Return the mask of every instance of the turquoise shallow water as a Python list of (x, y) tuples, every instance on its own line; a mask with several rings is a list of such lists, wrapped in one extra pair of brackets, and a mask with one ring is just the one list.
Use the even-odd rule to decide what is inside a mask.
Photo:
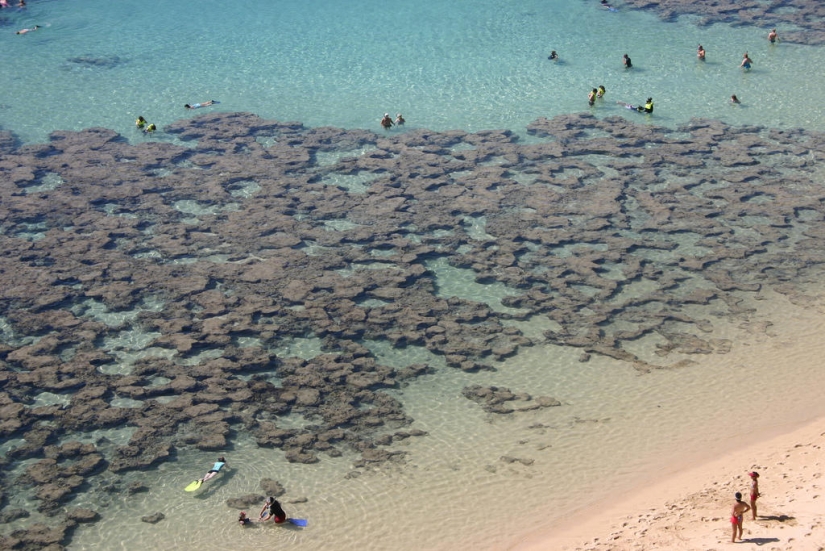
[[(545, 2), (456, 1), (442, 2), (312, 1), (177, 2), (88, 0), (81, 2), (32, 2), (26, 11), (9, 10), (0, 37), (4, 58), (0, 126), (17, 133), (24, 141), (43, 141), (51, 130), (105, 126), (134, 137), (133, 120), (140, 114), (161, 126), (188, 115), (182, 104), (216, 99), (225, 111), (251, 111), (265, 117), (300, 121), (309, 126), (333, 125), (349, 128), (375, 128), (383, 112), (404, 113), (409, 126), (437, 130), (503, 128), (519, 131), (537, 117), (586, 110), (588, 90), (602, 83), (608, 88), (607, 99), (594, 108), (595, 114), (630, 114), (614, 103), (618, 100), (638, 103), (653, 95), (657, 110), (651, 122), (673, 126), (695, 116), (720, 118), (732, 123), (825, 128), (825, 111), (819, 97), (825, 83), (825, 72), (812, 70), (825, 64), (825, 49), (787, 44), (769, 45), (761, 29), (714, 26), (699, 29), (688, 20), (663, 24), (652, 14), (623, 10), (608, 13), (593, 2), (556, 0)], [(746, 75), (737, 66), (746, 49), (756, 64)], [(708, 62), (698, 62), (694, 53), (699, 42), (706, 46)], [(625, 72), (620, 62), (624, 52), (634, 60), (634, 69)], [(45, 28), (19, 37), (13, 31), (38, 24)], [(744, 101), (740, 107), (729, 106), (728, 99), (734, 92)], [(546, 60), (551, 48), (560, 52), (560, 64)]]

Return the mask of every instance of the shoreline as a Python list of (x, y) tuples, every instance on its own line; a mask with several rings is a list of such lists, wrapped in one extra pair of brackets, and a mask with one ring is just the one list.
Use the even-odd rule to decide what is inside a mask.
[[(540, 530), (526, 536), (506, 549), (510, 551), (534, 551), (547, 550), (574, 551), (672, 549), (716, 549), (730, 543), (729, 511), (735, 491), (741, 491), (747, 497), (750, 483), (746, 473), (753, 469), (761, 473), (757, 521), (745, 516), (743, 542), (755, 548), (770, 544), (769, 549), (816, 550), (825, 545), (825, 497), (822, 493), (821, 477), (825, 468), (825, 415), (797, 423), (788, 423), (766, 429), (758, 436), (742, 431), (728, 450), (715, 459), (694, 461), (688, 460), (668, 472), (649, 479), (649, 484), (641, 482), (611, 505), (601, 502), (584, 507)], [(735, 447), (746, 440), (749, 444)]]

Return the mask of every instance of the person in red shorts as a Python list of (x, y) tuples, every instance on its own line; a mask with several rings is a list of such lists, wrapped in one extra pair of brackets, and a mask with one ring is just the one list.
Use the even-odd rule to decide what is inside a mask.
[(750, 509), (749, 505), (742, 501), (742, 494), (739, 492), (735, 492), (735, 502), (732, 509), (730, 521), (732, 526), (732, 537), (731, 542), (736, 542), (737, 532), (738, 531), (738, 539), (741, 541), (743, 533), (743, 516)]
[(759, 493), (758, 483), (759, 473), (755, 471), (748, 473), (751, 478), (750, 505), (752, 512), (752, 519), (756, 521), (757, 513), (757, 506), (756, 502), (758, 497), (762, 494)]
[(268, 497), (260, 513), (260, 521), (264, 521), (272, 519), (277, 525), (287, 521), (286, 515), (282, 508), (280, 503), (273, 497)]

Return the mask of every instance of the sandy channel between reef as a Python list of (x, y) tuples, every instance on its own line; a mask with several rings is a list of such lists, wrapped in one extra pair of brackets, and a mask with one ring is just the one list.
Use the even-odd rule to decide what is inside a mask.
[[(611, 502), (603, 502), (578, 512), (545, 531), (530, 535), (509, 549), (513, 551), (575, 550), (579, 551), (704, 550), (708, 551), (735, 548), (770, 550), (816, 551), (825, 550), (825, 497), (823, 471), (825, 460), (825, 417), (820, 417), (803, 426), (794, 425), (781, 435), (755, 435), (752, 443), (708, 462), (688, 466), (667, 477)], [(740, 491), (748, 501), (750, 480), (746, 473), (752, 470), (760, 472), (760, 494), (757, 520), (752, 520), (750, 511), (745, 517), (742, 542), (731, 543), (730, 511), (733, 503), (733, 493)]]

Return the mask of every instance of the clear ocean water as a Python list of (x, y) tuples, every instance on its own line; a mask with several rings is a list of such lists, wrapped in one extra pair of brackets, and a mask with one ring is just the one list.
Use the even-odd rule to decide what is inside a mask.
[[(607, 87), (607, 100), (593, 109), (597, 115), (629, 114), (614, 101), (637, 103), (652, 95), (656, 103), (655, 124), (674, 126), (693, 117), (712, 117), (739, 124), (825, 128), (825, 109), (820, 95), (825, 84), (824, 49), (782, 43), (770, 47), (764, 30), (717, 25), (699, 29), (688, 19), (664, 24), (653, 14), (623, 10), (609, 13), (592, 0), (407, 2), (300, 0), (175, 1), (34, 0), (26, 10), (4, 10), (0, 45), (4, 51), (0, 124), (26, 141), (43, 141), (51, 130), (105, 126), (133, 136), (133, 120), (140, 114), (160, 126), (189, 115), (182, 105), (212, 99), (222, 102), (217, 110), (254, 112), (267, 118), (302, 121), (307, 126), (333, 125), (348, 128), (376, 128), (383, 112), (404, 113), (410, 127), (438, 130), (508, 128), (518, 132), (537, 117), (587, 110), (588, 90), (601, 84)], [(754, 68), (747, 74), (737, 67), (745, 50), (754, 58)], [(708, 50), (706, 63), (698, 62), (694, 51), (700, 42)], [(624, 52), (632, 57), (635, 68), (625, 72), (621, 62)], [(41, 24), (40, 31), (18, 36), (15, 30)], [(727, 98), (736, 93), (743, 105), (732, 108)], [(560, 52), (559, 64), (546, 60), (552, 49)]]
[[(618, 115), (672, 127), (698, 116), (734, 123), (825, 130), (823, 103), (825, 48), (767, 43), (765, 28), (696, 27), (689, 18), (665, 24), (649, 13), (603, 10), (595, 0), (453, 1), (308, 0), (168, 1), (30, 0), (28, 9), (0, 11), (0, 47), (4, 53), (0, 82), (0, 126), (27, 142), (45, 141), (52, 130), (109, 127), (136, 141), (147, 139), (133, 128), (138, 114), (160, 126), (207, 111), (243, 111), (308, 125), (377, 129), (382, 113), (404, 113), (408, 128), (479, 130), (504, 127), (521, 134), (535, 118), (588, 110), (587, 91), (603, 83), (608, 97), (592, 109), (597, 116)], [(821, 356), (822, 304), (803, 309), (766, 292), (752, 303), (758, 313), (739, 325), (711, 316), (719, 336), (735, 342), (730, 354), (698, 358), (695, 367), (642, 374), (619, 362), (599, 357), (580, 364), (578, 350), (539, 345), (499, 364), (495, 373), (469, 374), (445, 368), (397, 392), (418, 428), (430, 434), (403, 444), (408, 462), (383, 466), (358, 477), (347, 477), (354, 457), (327, 459), (317, 466), (286, 463), (281, 452), (257, 447), (252, 439), (238, 438), (227, 454), (233, 472), (196, 497), (181, 490), (215, 460), (213, 454), (185, 450), (155, 470), (127, 475), (150, 486), (148, 493), (91, 503), (83, 494), (70, 504), (98, 509), (104, 520), (76, 531), (70, 549), (256, 549), (273, 544), (281, 549), (507, 549), (524, 534), (559, 521), (572, 512), (638, 484), (657, 470), (729, 447), (749, 435), (778, 429), (823, 412), (820, 393), (825, 377), (816, 363)], [(287, 489), (286, 512), (311, 519), (306, 531), (264, 526), (240, 532), (226, 498), (256, 492), (263, 477), (277, 478)], [(466, 384), (498, 385), (557, 397), (565, 406), (504, 417), (490, 416), (459, 394)], [(468, 272), (434, 265), (443, 292), (497, 304), (506, 292), (487, 286), (482, 292)], [(425, 362), (443, 368), (443, 360), (413, 346), (401, 351), (373, 344), (375, 355), (391, 366)], [(615, 101), (641, 102), (650, 95), (657, 101), (653, 117), (629, 113)], [(527, 335), (540, 336), (553, 322), (539, 318), (518, 325)], [(306, 339), (287, 352), (308, 357), (317, 352), (318, 340)], [(182, 104), (217, 99), (218, 105), (189, 113)], [(162, 511), (168, 518), (154, 526), (140, 522), (140, 516)], [(656, 339), (635, 343), (639, 356), (653, 355)], [(746, 430), (728, 416), (733, 409), (749, 411)], [(28, 507), (33, 497), (24, 493), (8, 497), (11, 505)], [(745, 50), (756, 62), (747, 74), (737, 67)], [(127, 430), (104, 435), (115, 444), (129, 441)], [(502, 455), (535, 460), (532, 465), (502, 462)], [(698, 62), (694, 53), (699, 42), (707, 49), (707, 62)], [(634, 69), (626, 72), (621, 62), (623, 52), (633, 57)], [(14, 31), (37, 24), (43, 28), (20, 37)], [(546, 60), (551, 49), (560, 52), (560, 63)], [(40, 520), (36, 513), (11, 528)], [(743, 100), (739, 107), (728, 103), (731, 93)], [(813, 296), (821, 292), (821, 284), (809, 282)], [(771, 331), (755, 330), (770, 318)], [(151, 140), (172, 140), (159, 131)], [(2, 442), (4, 452), (20, 442)], [(101, 435), (78, 435), (89, 442)]]

